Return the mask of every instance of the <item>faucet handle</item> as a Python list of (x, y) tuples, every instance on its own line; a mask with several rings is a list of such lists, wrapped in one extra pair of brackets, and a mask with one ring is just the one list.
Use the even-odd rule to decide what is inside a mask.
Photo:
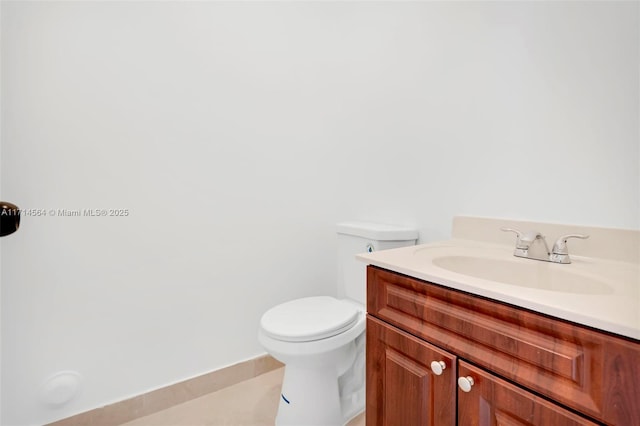
[(516, 233), (517, 237), (520, 238), (523, 234), (522, 232), (518, 230), (513, 228), (501, 227), (500, 230), (506, 232), (512, 232)]
[(516, 248), (519, 249), (524, 249), (524, 250), (528, 249), (530, 241), (523, 241), (527, 239), (526, 238), (525, 233), (513, 228), (501, 227), (500, 230), (506, 232), (511, 232), (515, 233), (517, 238), (516, 241)]
[(567, 240), (570, 238), (574, 238), (585, 239), (589, 238), (589, 235), (575, 234), (570, 234), (559, 237), (555, 243), (552, 250), (552, 254), (557, 255), (568, 255)]

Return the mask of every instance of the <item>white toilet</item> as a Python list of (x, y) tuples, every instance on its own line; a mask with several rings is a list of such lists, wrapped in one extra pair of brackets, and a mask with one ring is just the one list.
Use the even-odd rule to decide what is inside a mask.
[(356, 254), (406, 246), (415, 244), (418, 235), (416, 230), (386, 225), (357, 222), (337, 224), (338, 242), (338, 299), (328, 296), (308, 297), (287, 302), (271, 308), (260, 319), (259, 340), (268, 353), (286, 365), (276, 423), (279, 426), (304, 426), (311, 425), (334, 426), (343, 425), (365, 409), (365, 364), (366, 266), (355, 259)]

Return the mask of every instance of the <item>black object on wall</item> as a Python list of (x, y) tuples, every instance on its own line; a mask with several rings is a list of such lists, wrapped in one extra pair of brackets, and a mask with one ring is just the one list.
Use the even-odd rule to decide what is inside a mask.
[(11, 203), (0, 201), (0, 238), (11, 234), (18, 230), (20, 222), (20, 212), (19, 208), (15, 205)]

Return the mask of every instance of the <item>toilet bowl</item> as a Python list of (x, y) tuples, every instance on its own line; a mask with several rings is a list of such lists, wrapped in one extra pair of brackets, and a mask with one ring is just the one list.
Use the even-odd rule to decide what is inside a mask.
[(339, 263), (338, 294), (342, 297), (320, 296), (297, 299), (280, 304), (266, 311), (260, 321), (258, 340), (267, 352), (285, 365), (285, 369), (276, 422), (277, 426), (342, 426), (365, 409), (365, 329), (366, 313), (364, 291), (366, 287), (365, 266), (355, 259), (356, 254), (374, 250), (414, 245), (418, 234), (415, 230), (384, 225), (351, 222), (338, 225), (339, 243)]
[(362, 411), (364, 400), (364, 337), (366, 312), (363, 305), (326, 296), (320, 296), (294, 300), (274, 307), (263, 315), (259, 332), (259, 341), (270, 354), (286, 366), (278, 410), (276, 425), (341, 425)]

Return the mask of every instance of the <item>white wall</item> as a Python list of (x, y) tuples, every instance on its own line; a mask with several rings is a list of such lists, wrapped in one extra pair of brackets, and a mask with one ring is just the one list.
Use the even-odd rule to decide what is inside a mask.
[[(24, 217), (20, 232), (2, 239), (2, 425), (46, 423), (261, 354), (255, 335), (260, 316), (269, 306), (294, 297), (335, 292), (335, 221), (362, 219), (417, 226), (424, 242), (448, 237), (452, 216), (466, 214), (640, 229), (638, 38), (638, 3), (582, 2), (403, 3), (333, 2), (2, 2), (2, 197), (27, 209), (125, 208), (129, 217)], [(50, 374), (70, 368), (83, 375), (82, 391), (76, 400), (60, 408), (45, 407), (38, 399), (38, 386)]]

